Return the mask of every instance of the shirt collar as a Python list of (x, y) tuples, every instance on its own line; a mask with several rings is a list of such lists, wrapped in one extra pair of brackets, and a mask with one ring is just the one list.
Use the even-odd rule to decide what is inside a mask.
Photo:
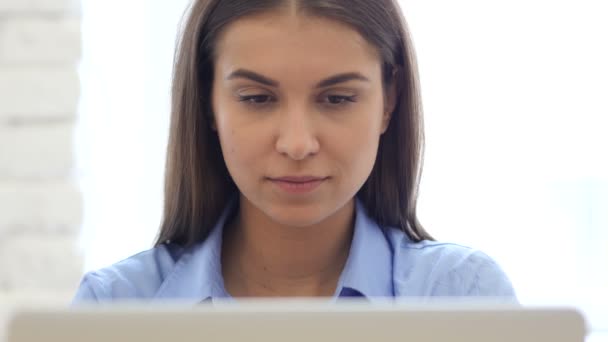
[(154, 298), (167, 299), (198, 303), (211, 298), (226, 298), (230, 296), (225, 289), (222, 273), (221, 264), (221, 251), (223, 235), (223, 228), (236, 207), (237, 198), (233, 198), (226, 207), (215, 225), (206, 239), (188, 250), (180, 257), (172, 272), (167, 277)]
[(369, 299), (376, 297), (393, 297), (394, 293), (392, 277), (392, 251), (383, 231), (373, 219), (369, 217), (363, 204), (357, 197), (354, 232), (348, 258), (337, 286), (336, 295), (343, 295), (348, 292), (351, 297), (354, 291)]
[[(374, 220), (370, 218), (360, 200), (356, 198), (356, 208), (354, 232), (348, 259), (339, 280), (335, 296), (356, 296), (360, 295), (371, 299), (375, 297), (390, 297), (394, 296), (392, 277), (392, 252), (384, 233)], [(155, 298), (178, 300), (197, 303), (212, 298), (227, 298), (231, 296), (225, 291), (221, 267), (221, 250), (224, 225), (234, 210), (237, 201), (235, 197), (227, 206), (205, 241), (196, 245), (184, 253), (177, 262), (173, 270), (164, 281)]]

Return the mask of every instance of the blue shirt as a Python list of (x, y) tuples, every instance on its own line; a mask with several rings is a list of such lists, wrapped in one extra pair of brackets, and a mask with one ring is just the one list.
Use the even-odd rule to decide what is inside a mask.
[[(355, 296), (371, 299), (379, 297), (449, 297), (488, 296), (515, 299), (515, 294), (509, 279), (497, 264), (484, 253), (461, 245), (428, 241), (412, 242), (404, 232), (395, 228), (381, 228), (366, 212), (361, 202), (357, 199), (354, 233), (348, 258), (339, 280), (334, 297)], [(231, 297), (225, 289), (221, 269), (222, 232), (226, 221), (232, 210), (228, 205), (205, 241), (187, 249), (171, 244), (165, 244), (143, 252), (103, 269), (86, 274), (74, 299), (75, 303), (83, 301), (147, 300), (175, 300), (188, 303), (198, 303), (203, 301)]]

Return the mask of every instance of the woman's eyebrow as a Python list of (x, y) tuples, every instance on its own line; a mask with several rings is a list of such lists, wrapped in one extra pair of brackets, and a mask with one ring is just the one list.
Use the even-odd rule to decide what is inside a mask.
[(231, 79), (242, 78), (247, 79), (269, 86), (274, 87), (278, 87), (279, 82), (266, 77), (262, 75), (252, 71), (244, 69), (237, 69), (231, 73), (225, 78), (228, 80), (233, 80)]
[[(279, 82), (257, 73), (250, 70), (244, 69), (237, 69), (231, 73), (225, 79), (230, 80), (238, 78), (242, 78), (250, 80), (269, 86), (274, 87), (278, 87), (280, 83)], [(369, 82), (368, 78), (357, 72), (349, 72), (347, 73), (343, 73), (332, 76), (321, 81), (316, 85), (316, 88), (322, 88), (354, 80)]]
[(357, 72), (350, 72), (348, 73), (344, 73), (335, 75), (321, 81), (317, 84), (316, 88), (322, 88), (354, 80), (369, 82), (368, 78)]

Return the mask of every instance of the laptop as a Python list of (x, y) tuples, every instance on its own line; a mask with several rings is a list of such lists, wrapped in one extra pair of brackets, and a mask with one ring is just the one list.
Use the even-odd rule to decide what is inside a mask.
[(127, 304), (106, 305), (59, 309), (22, 310), (14, 312), (8, 326), (8, 342), (56, 341), (69, 342), (123, 342), (144, 341), (148, 342), (253, 341), (281, 342), (290, 341), (297, 342), (346, 341), (350, 342), (407, 341), (425, 342), (438, 341), (463, 342), (584, 342), (586, 329), (582, 315), (574, 309), (564, 308), (525, 308), (517, 306), (455, 305), (392, 303), (376, 304), (356, 302), (328, 302), (283, 300), (259, 301), (233, 303), (206, 303), (195, 306)]

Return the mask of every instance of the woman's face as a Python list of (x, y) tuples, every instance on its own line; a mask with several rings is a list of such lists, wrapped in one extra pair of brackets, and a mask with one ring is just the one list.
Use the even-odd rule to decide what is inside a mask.
[(240, 205), (250, 205), (278, 223), (301, 227), (321, 222), (349, 203), (367, 179), (375, 162), (380, 137), (388, 125), (394, 96), (385, 101), (382, 83), (380, 58), (375, 48), (349, 26), (331, 20), (281, 12), (242, 18), (229, 25), (218, 39), (212, 91), (212, 105), (216, 129), (220, 139), (223, 156), (230, 173), (246, 202)]

